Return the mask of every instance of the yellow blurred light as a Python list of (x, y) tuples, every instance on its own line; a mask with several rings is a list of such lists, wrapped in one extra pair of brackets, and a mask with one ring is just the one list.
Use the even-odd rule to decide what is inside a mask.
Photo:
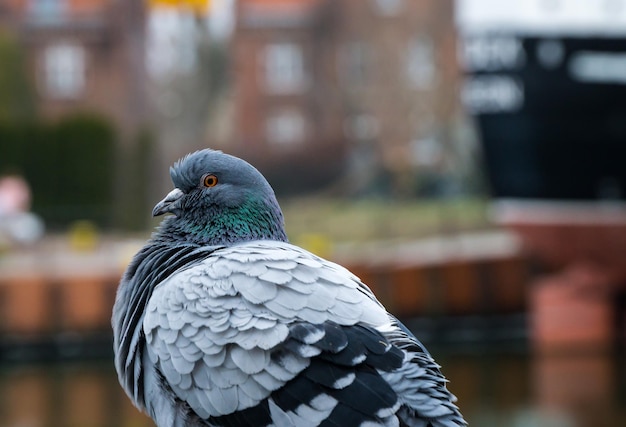
[(91, 252), (95, 250), (98, 244), (100, 238), (98, 229), (93, 222), (85, 220), (78, 220), (71, 225), (69, 231), (69, 242), (72, 249), (79, 252)]
[(205, 14), (209, 12), (211, 8), (212, 4), (212, 0), (148, 0), (148, 5), (152, 8), (166, 7), (183, 9), (190, 10), (196, 13), (201, 14)]

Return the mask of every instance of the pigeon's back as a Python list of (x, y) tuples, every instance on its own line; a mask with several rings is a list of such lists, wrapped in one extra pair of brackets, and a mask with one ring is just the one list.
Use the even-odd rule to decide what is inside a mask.
[(192, 263), (170, 275), (157, 285), (147, 303), (143, 320), (143, 341), (142, 374), (160, 393), (154, 393), (144, 404), (160, 425), (177, 417), (185, 419), (187, 424), (276, 426), (329, 425), (426, 425), (431, 420), (433, 426), (463, 425), (437, 366), (423, 348), (375, 299), (367, 287), (345, 269), (291, 245), (280, 242), (254, 242), (216, 250), (199, 260), (195, 256)]

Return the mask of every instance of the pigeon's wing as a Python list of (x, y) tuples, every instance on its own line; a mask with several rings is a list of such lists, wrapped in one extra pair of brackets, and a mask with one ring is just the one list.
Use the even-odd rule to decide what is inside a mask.
[(397, 425), (396, 413), (404, 404), (409, 418), (416, 416), (421, 392), (410, 389), (417, 396), (402, 400), (393, 386), (410, 388), (410, 381), (423, 377), (425, 370), (404, 368), (405, 363), (416, 364), (406, 350), (391, 342), (406, 339), (398, 336), (393, 321), (367, 288), (353, 275), (343, 268), (286, 243), (272, 242), (255, 242), (218, 250), (197, 265), (171, 276), (156, 288), (149, 302), (143, 324), (149, 356), (176, 397), (187, 404), (200, 417), (218, 425), (268, 425), (286, 426), (357, 425), (369, 422), (373, 425)]
[(172, 246), (161, 244), (153, 244), (146, 246), (136, 255), (126, 271), (120, 283), (113, 310), (112, 323), (114, 339), (115, 365), (122, 385), (127, 393), (139, 407), (145, 408), (143, 384), (142, 358), (143, 338), (142, 325), (145, 308), (150, 298), (153, 287), (178, 271), (203, 259), (218, 247), (199, 247), (192, 245), (184, 245)]

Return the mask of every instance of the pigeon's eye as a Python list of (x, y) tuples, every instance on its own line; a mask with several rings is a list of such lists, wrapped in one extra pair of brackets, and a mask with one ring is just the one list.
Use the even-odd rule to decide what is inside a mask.
[(213, 187), (217, 185), (218, 181), (218, 177), (212, 174), (207, 174), (207, 175), (203, 177), (203, 185), (206, 187)]

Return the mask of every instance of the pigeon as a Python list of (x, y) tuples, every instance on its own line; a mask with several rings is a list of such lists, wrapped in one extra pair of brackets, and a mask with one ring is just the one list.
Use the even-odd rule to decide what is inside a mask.
[(243, 160), (216, 150), (204, 149), (183, 157), (169, 169), (175, 189), (154, 207), (153, 216), (166, 215), (145, 246), (132, 259), (120, 282), (112, 314), (115, 365), (122, 387), (136, 406), (147, 413), (159, 427), (225, 426), (328, 427), (333, 426), (446, 427), (467, 425), (446, 385), (447, 381), (424, 345), (398, 320), (388, 312), (360, 279), (343, 267), (287, 242), (283, 216), (272, 187), (258, 170)]

